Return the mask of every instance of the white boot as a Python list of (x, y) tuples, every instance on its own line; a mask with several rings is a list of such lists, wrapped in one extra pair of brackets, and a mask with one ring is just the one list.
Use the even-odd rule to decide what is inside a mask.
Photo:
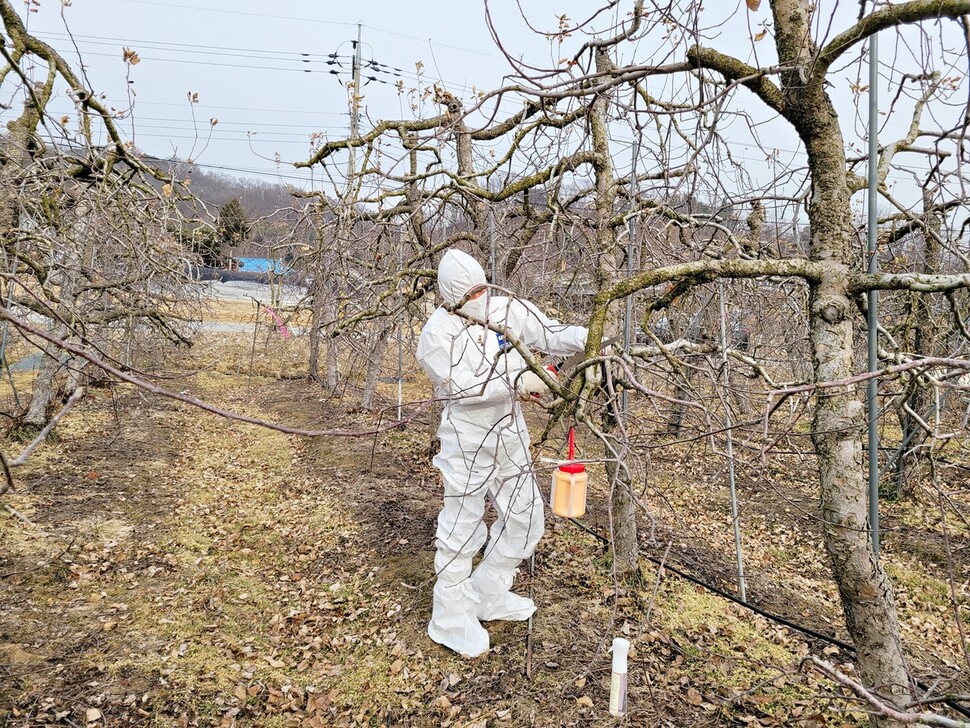
[(476, 609), (477, 618), (483, 621), (503, 620), (508, 621), (524, 621), (529, 619), (537, 609), (531, 599), (516, 594), (510, 591), (516, 570), (502, 571), (486, 565), (480, 565), (471, 576), (472, 586), (477, 594), (479, 602)]
[(466, 657), (476, 657), (489, 650), (489, 634), (481, 625), (476, 615), (477, 599), (469, 583), (466, 579), (458, 585), (448, 586), (436, 584), (433, 591), (433, 605), (432, 618), (428, 627), (428, 635), (434, 641)]

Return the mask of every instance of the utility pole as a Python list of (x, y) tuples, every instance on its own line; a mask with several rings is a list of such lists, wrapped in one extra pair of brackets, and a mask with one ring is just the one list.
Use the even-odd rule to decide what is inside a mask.
[[(354, 53), (352, 67), (352, 89), (350, 123), (350, 142), (355, 142), (358, 136), (359, 130), (360, 74), (361, 76), (362, 50), (361, 38), (362, 30), (361, 23), (357, 23), (357, 39), (354, 43)], [(348, 183), (355, 173), (355, 147), (351, 146), (349, 149), (348, 170)]]

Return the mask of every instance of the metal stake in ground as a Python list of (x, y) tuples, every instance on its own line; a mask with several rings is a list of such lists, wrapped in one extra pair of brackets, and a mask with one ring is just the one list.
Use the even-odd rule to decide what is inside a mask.
[[(528, 617), (528, 629), (526, 645), (526, 651), (525, 672), (528, 679), (532, 680), (532, 672), (531, 668), (532, 662), (533, 617), (534, 613)], [(529, 594), (529, 598), (534, 600), (534, 576), (535, 556), (534, 553), (530, 556), (529, 565), (530, 573)]]
[(258, 330), (260, 322), (260, 301), (256, 299), (253, 299), (256, 304), (256, 315), (254, 327), (254, 332), (252, 344), (247, 385), (247, 390), (251, 390), (253, 371), (255, 350)]

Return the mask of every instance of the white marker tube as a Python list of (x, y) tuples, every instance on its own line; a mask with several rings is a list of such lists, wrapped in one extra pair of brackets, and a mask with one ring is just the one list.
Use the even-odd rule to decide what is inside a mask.
[(627, 659), (630, 647), (630, 642), (623, 638), (614, 638), (611, 650), (613, 655), (609, 711), (613, 716), (620, 717), (624, 716), (627, 711), (628, 666)]

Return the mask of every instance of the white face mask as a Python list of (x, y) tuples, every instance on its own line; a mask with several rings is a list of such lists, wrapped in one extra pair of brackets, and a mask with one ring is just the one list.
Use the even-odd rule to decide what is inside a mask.
[(487, 317), (488, 311), (489, 295), (486, 293), (468, 301), (460, 308), (461, 312), (474, 318), (479, 321), (485, 321)]

